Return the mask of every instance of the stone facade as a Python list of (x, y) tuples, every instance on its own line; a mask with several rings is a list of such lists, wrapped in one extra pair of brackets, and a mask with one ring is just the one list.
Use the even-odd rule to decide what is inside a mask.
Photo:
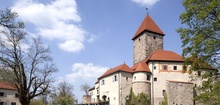
[(168, 81), (167, 83), (167, 87), (166, 91), (167, 89), (168, 104), (171, 105), (193, 105), (193, 83), (185, 82), (172, 81)]
[(133, 63), (135, 64), (146, 59), (152, 52), (153, 54), (153, 51), (161, 49), (162, 51), (163, 49), (163, 35), (161, 35), (154, 33), (146, 31), (144, 32), (136, 38), (133, 41)]

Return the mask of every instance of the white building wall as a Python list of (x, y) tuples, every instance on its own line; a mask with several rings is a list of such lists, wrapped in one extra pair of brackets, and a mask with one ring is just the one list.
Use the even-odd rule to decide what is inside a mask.
[[(100, 87), (98, 88), (100, 89), (99, 92), (100, 90), (99, 95), (100, 99), (103, 101), (102, 97), (105, 95), (106, 96), (106, 100), (107, 102), (109, 98), (110, 102), (110, 105), (119, 105), (119, 79), (118, 81), (119, 77), (118, 79), (119, 75), (119, 72), (117, 72), (115, 73), (100, 79), (99, 82)], [(117, 75), (117, 81), (115, 81), (113, 80), (115, 75), (116, 77)], [(104, 84), (102, 84), (103, 82), (104, 79)]]
[[(153, 62), (153, 66), (151, 61), (150, 63), (148, 63), (150, 69), (152, 73), (153, 74), (151, 83), (152, 85), (151, 96), (154, 97), (152, 100), (154, 104), (155, 105), (159, 105), (159, 104), (163, 99), (163, 91), (166, 91), (166, 84), (167, 80), (172, 81), (178, 81), (187, 82), (191, 82), (190, 75), (187, 73), (183, 73), (183, 63), (181, 62)], [(167, 70), (164, 70), (163, 66), (166, 65), (167, 65)], [(173, 70), (174, 66), (178, 67), (177, 68), (177, 70)], [(156, 80), (156, 82), (154, 78), (158, 79)]]

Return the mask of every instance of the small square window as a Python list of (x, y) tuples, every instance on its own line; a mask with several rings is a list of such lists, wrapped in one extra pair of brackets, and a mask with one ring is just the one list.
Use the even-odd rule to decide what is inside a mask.
[(155, 76), (154, 81), (157, 81), (157, 78)]
[(167, 65), (164, 65), (163, 68), (163, 70), (167, 70)]
[(173, 66), (173, 70), (177, 70), (177, 66)]

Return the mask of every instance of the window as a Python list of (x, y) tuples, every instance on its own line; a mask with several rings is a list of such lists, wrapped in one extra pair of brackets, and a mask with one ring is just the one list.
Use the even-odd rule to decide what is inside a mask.
[(114, 75), (112, 78), (113, 83), (114, 82), (118, 80), (117, 75)]
[(201, 76), (201, 71), (196, 71), (198, 72), (198, 76)]
[(127, 82), (128, 81), (128, 77), (126, 77)]
[(155, 76), (154, 81), (157, 81), (157, 78)]
[(0, 92), (0, 97), (6, 97), (6, 93), (2, 92)]
[(11, 105), (16, 105), (16, 102), (12, 102)]
[(153, 36), (153, 39), (156, 39), (156, 36)]
[(153, 69), (156, 70), (156, 66), (154, 66)]
[(97, 94), (99, 94), (99, 90), (97, 90)]
[(147, 80), (151, 81), (150, 80), (150, 75), (147, 75)]
[(14, 97), (18, 97), (18, 94), (16, 93), (15, 92)]
[(136, 80), (136, 76), (134, 76), (134, 80)]
[(101, 85), (104, 85), (105, 83), (105, 81), (103, 79), (101, 82)]
[(164, 65), (163, 68), (163, 70), (167, 70), (167, 65)]
[(173, 70), (177, 70), (177, 66), (173, 66)]
[(164, 96), (166, 95), (166, 90), (162, 90), (163, 97)]
[(4, 102), (0, 102), (0, 105), (8, 105)]

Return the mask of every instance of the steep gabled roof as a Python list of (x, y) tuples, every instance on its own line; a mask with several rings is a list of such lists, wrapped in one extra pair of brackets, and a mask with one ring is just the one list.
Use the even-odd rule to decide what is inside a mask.
[(145, 63), (147, 62), (142, 61), (138, 63), (135, 64), (135, 66), (134, 64), (132, 68), (133, 72), (149, 72), (150, 73), (151, 72), (147, 64)]
[(142, 32), (147, 31), (153, 32), (161, 35), (165, 35), (163, 32), (157, 25), (150, 16), (148, 13), (145, 18), (139, 27), (137, 31), (133, 37), (132, 40), (133, 40), (141, 34)]
[(0, 89), (12, 90), (16, 90), (16, 88), (12, 86), (13, 85), (7, 82), (0, 81)]
[(97, 79), (99, 79), (107, 76), (119, 71), (122, 71), (132, 73), (132, 69), (128, 66), (126, 64), (122, 64), (118, 66), (108, 70), (101, 76)]
[(181, 56), (176, 53), (171, 51), (161, 50), (156, 50), (145, 60), (146, 62), (151, 61), (175, 61), (182, 62), (185, 60), (181, 57), (183, 56)]

